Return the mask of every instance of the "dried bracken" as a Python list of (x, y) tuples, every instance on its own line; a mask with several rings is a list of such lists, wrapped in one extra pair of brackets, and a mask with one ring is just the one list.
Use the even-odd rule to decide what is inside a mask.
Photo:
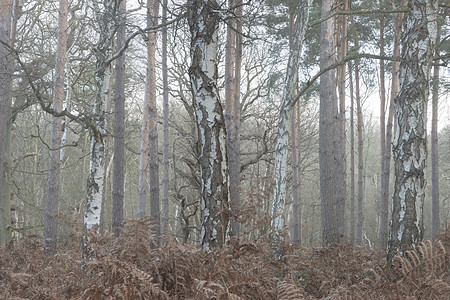
[(443, 231), (435, 243), (427, 241), (418, 245), (415, 249), (395, 258), (393, 265), (386, 265), (384, 252), (348, 245), (342, 245), (324, 248), (301, 248), (286, 244), (280, 244), (277, 250), (280, 255), (274, 256), (274, 249), (266, 236), (252, 242), (234, 238), (230, 239), (221, 249), (206, 251), (195, 245), (183, 245), (170, 240), (159, 247), (151, 248), (157, 241), (149, 234), (153, 223), (148, 219), (127, 221), (119, 239), (110, 234), (89, 234), (89, 244), (95, 251), (96, 258), (92, 260), (83, 259), (79, 243), (66, 243), (59, 245), (58, 253), (52, 257), (46, 257), (43, 250), (44, 244), (41, 238), (29, 237), (19, 242), (11, 243), (0, 248), (0, 299), (204, 299), (450, 299), (449, 250), (450, 230)]

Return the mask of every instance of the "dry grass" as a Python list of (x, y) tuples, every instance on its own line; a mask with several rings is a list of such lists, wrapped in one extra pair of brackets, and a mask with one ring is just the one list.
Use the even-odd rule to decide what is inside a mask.
[(386, 266), (383, 254), (379, 251), (344, 245), (334, 247), (306, 249), (284, 245), (281, 250), (284, 255), (281, 259), (274, 259), (267, 239), (262, 238), (255, 242), (246, 242), (233, 238), (223, 248), (208, 252), (191, 245), (181, 245), (171, 241), (156, 249), (151, 248), (152, 240), (148, 233), (151, 225), (147, 219), (142, 222), (128, 221), (119, 240), (110, 235), (91, 236), (90, 245), (95, 249), (96, 259), (92, 261), (84, 261), (81, 257), (81, 250), (78, 243), (67, 244), (58, 250), (58, 254), (50, 258), (44, 256), (42, 240), (30, 237), (18, 243), (12, 243), (0, 248), (0, 299), (222, 299), (450, 299), (449, 255), (450, 251), (450, 229), (441, 233), (440, 240), (434, 243), (424, 242), (416, 249), (396, 258), (394, 266)]

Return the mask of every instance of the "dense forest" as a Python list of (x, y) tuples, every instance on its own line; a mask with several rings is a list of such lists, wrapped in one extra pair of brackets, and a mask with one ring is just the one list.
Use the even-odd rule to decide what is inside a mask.
[(450, 299), (450, 71), (450, 7), (446, 0), (379, 0), (375, 1), (319, 0), (282, 1), (152, 0), (0, 0), (0, 298), (10, 299), (370, 299)]

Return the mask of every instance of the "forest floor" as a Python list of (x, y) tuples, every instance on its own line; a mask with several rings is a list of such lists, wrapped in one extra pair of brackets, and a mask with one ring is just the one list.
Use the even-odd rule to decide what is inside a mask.
[(275, 252), (266, 238), (251, 242), (235, 239), (231, 239), (223, 248), (208, 252), (193, 245), (183, 245), (170, 241), (155, 249), (150, 249), (149, 226), (146, 222), (128, 221), (118, 239), (109, 234), (92, 236), (90, 245), (95, 249), (96, 259), (87, 262), (82, 259), (79, 240), (76, 235), (64, 245), (58, 245), (57, 255), (50, 257), (44, 256), (42, 237), (31, 237), (0, 247), (0, 299), (242, 299), (450, 299), (450, 228), (440, 233), (439, 240), (434, 243), (427, 241), (412, 251), (396, 258), (393, 265), (387, 266), (383, 251), (348, 245), (341, 245), (323, 248), (306, 248), (280, 245)]

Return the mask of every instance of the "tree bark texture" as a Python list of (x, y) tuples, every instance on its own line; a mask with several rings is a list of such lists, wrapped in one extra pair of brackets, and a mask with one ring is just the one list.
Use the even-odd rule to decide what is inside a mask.
[[(158, 148), (158, 133), (157, 128), (158, 118), (156, 100), (156, 55), (157, 31), (151, 31), (148, 33), (147, 52), (147, 72), (146, 95), (149, 99), (149, 166), (149, 172), (150, 216), (153, 222), (152, 229), (152, 233), (159, 238), (161, 233), (160, 230), (160, 204), (159, 171)], [(150, 8), (148, 18), (148, 26), (154, 26), (158, 24), (159, 6), (159, 1), (155, 0), (148, 0), (148, 7)]]
[[(388, 114), (388, 118), (386, 126), (385, 147), (384, 156), (382, 166), (382, 170), (380, 182), (381, 186), (381, 196), (380, 219), (380, 244), (382, 248), (386, 248), (388, 236), (389, 200), (389, 185), (391, 152), (392, 146), (393, 117), (395, 109), (394, 100), (398, 93), (399, 85), (399, 67), (400, 63), (397, 61), (393, 62), (390, 100)], [(402, 28), (403, 14), (399, 14), (394, 20), (394, 44), (393, 57), (400, 57), (400, 40)], [(406, 0), (402, 0), (402, 6), (404, 8)]]
[[(9, 49), (1, 43), (0, 48), (0, 245), (7, 243), (11, 237), (11, 233), (8, 227), (11, 225), (10, 202), (10, 191), (9, 184), (10, 180), (11, 130), (12, 120), (11, 84), (12, 80), (11, 75), (13, 66)], [(0, 39), (10, 45), (12, 43), (10, 35), (11, 29), (11, 1), (5, 0), (0, 0)]]
[(102, 9), (96, 1), (94, 5), (96, 21), (100, 30), (99, 41), (95, 51), (96, 55), (96, 68), (95, 72), (96, 90), (93, 112), (93, 119), (95, 126), (90, 128), (90, 163), (87, 187), (87, 204), (84, 219), (85, 227), (89, 230), (96, 226), (100, 226), (100, 220), (105, 169), (105, 150), (104, 137), (106, 133), (105, 128), (105, 112), (107, 99), (109, 91), (111, 72), (111, 64), (106, 62), (111, 54), (111, 33), (113, 21), (112, 19), (115, 9), (113, 0), (104, 0)]
[[(50, 145), (50, 152), (48, 178), (45, 216), (44, 237), (46, 248), (46, 254), (51, 255), (56, 254), (57, 226), (57, 222), (58, 202), (60, 186), (60, 151), (59, 147), (61, 146), (63, 129), (61, 117), (52, 117)], [(59, 7), (57, 46), (55, 69), (55, 77), (53, 91), (53, 109), (57, 112), (61, 112), (63, 109), (64, 94), (65, 78), (65, 66), (67, 42), (68, 14), (68, 0), (59, 0)]]
[(217, 88), (217, 80), (218, 76), (217, 67), (218, 28), (220, 22), (219, 7), (216, 1), (194, 0), (189, 2), (188, 13), (188, 19), (191, 36), (191, 46), (190, 50), (191, 64), (189, 71), (191, 87), (193, 92), (193, 104), (197, 121), (199, 162), (201, 187), (200, 197), (201, 205), (201, 229), (200, 240), (203, 248), (208, 249), (223, 245), (228, 225), (228, 208), (226, 203), (228, 198), (226, 141), (225, 122)]
[[(232, 216), (231, 223), (231, 233), (235, 236), (239, 236), (239, 225), (237, 221), (237, 208), (239, 204), (240, 196), (240, 148), (237, 130), (240, 122), (240, 110), (239, 98), (235, 97), (236, 93), (236, 85), (241, 83), (236, 80), (237, 40), (239, 33), (235, 33), (237, 21), (233, 16), (228, 20), (226, 50), (225, 73), (225, 115), (227, 138), (227, 156), (229, 168), (229, 198)], [(229, 0), (229, 10), (233, 15), (237, 12), (235, 8), (236, 2), (233, 0)]]
[(278, 123), (277, 141), (275, 147), (274, 187), (273, 192), (273, 198), (271, 216), (272, 214), (272, 229), (279, 232), (283, 227), (285, 222), (283, 214), (285, 209), (284, 207), (286, 199), (287, 177), (287, 164), (288, 148), (290, 120), (292, 111), (292, 106), (294, 98), (297, 92), (299, 63), (301, 51), (309, 17), (309, 12), (311, 1), (304, 1), (299, 3), (296, 9), (296, 15), (292, 37), (292, 41), (290, 44), (290, 52), (286, 74), (283, 95)]
[[(334, 142), (335, 128), (338, 124), (336, 114), (337, 110), (336, 77), (335, 70), (330, 70), (320, 76), (320, 88), (319, 92), (320, 98), (319, 129), (319, 156), (320, 178), (321, 211), (322, 219), (322, 239), (324, 244), (338, 243), (339, 239), (336, 188), (336, 177), (334, 165), (335, 153)], [(334, 54), (335, 50), (334, 43), (334, 19), (331, 18), (321, 23), (320, 44), (320, 68), (324, 69), (330, 66), (334, 61)], [(328, 0), (322, 1), (322, 17), (326, 17), (331, 13), (331, 9), (334, 1)]]
[(400, 68), (400, 92), (395, 99), (396, 109), (396, 131), (393, 144), (394, 170), (394, 184), (393, 205), (388, 244), (388, 261), (398, 252), (402, 252), (416, 245), (423, 238), (423, 204), (425, 193), (425, 180), (424, 171), (426, 164), (427, 149), (426, 140), (426, 127), (427, 105), (429, 92), (430, 72), (435, 47), (437, 32), (436, 20), (437, 16), (437, 0), (417, 0), (407, 2), (410, 10), (407, 14), (402, 37), (402, 50)]
[[(115, 67), (116, 73), (114, 101), (115, 106), (114, 117), (114, 147), (113, 170), (112, 206), (112, 229), (115, 235), (119, 237), (123, 221), (124, 180), (125, 172), (125, 145), (124, 141), (125, 123), (125, 95), (124, 91), (125, 85), (125, 51), (116, 61)], [(126, 37), (126, 0), (121, 0), (118, 11), (118, 18), (119, 26), (117, 32), (117, 49), (121, 49), (123, 47)]]

